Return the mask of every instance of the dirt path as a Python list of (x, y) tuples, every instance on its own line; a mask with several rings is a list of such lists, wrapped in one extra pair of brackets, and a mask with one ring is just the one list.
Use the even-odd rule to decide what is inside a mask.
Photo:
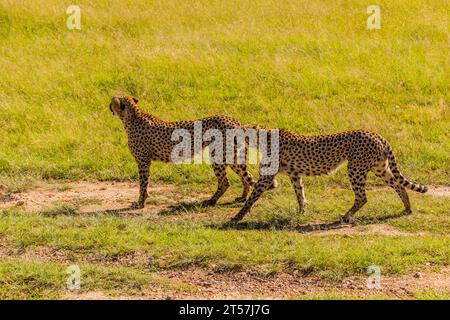
[[(131, 182), (83, 182), (73, 182), (49, 184), (45, 187), (33, 188), (21, 193), (8, 193), (0, 189), (0, 210), (10, 207), (18, 207), (26, 212), (52, 212), (52, 210), (73, 210), (77, 214), (96, 214), (104, 212), (120, 213), (124, 215), (144, 215), (147, 219), (155, 222), (190, 219), (213, 222), (223, 218), (223, 214), (217, 217), (218, 213), (204, 212), (200, 211), (193, 215), (185, 217), (179, 213), (191, 209), (198, 211), (194, 204), (209, 198), (210, 194), (196, 192), (191, 194), (182, 191), (181, 187), (170, 185), (149, 186), (148, 192), (151, 196), (144, 209), (129, 209), (130, 204), (135, 201), (138, 194), (138, 184)], [(412, 234), (401, 231), (387, 224), (379, 223), (364, 226), (338, 225), (334, 226), (327, 223), (319, 223), (299, 227), (298, 232), (308, 232), (311, 236), (333, 235), (331, 234), (348, 236), (369, 235), (404, 236)], [(433, 196), (450, 198), (450, 187), (444, 186), (430, 187), (429, 194)], [(424, 235), (417, 232), (418, 236)]]
[(450, 187), (448, 186), (446, 186), (434, 187), (433, 186), (429, 188), (428, 193), (429, 194), (435, 196), (450, 197)]
[[(37, 188), (31, 189), (21, 193), (7, 193), (0, 191), (0, 209), (12, 206), (19, 206), (27, 212), (36, 212), (48, 209), (57, 204), (64, 204), (76, 207), (78, 212), (82, 212), (122, 209), (128, 206), (135, 200), (138, 193), (138, 187), (136, 183), (126, 182), (70, 182), (70, 183), (51, 185), (47, 187)], [(161, 200), (166, 200), (164, 194), (170, 196), (176, 187), (171, 185), (164, 185), (156, 187), (149, 187), (149, 194), (158, 194)], [(137, 212), (141, 212), (144, 210), (133, 210)], [(158, 209), (158, 206), (153, 209)]]
[[(399, 276), (389, 276), (381, 275), (380, 283), (381, 287), (370, 289), (367, 284), (367, 277), (362, 276), (346, 278), (342, 281), (327, 281), (316, 276), (304, 275), (296, 271), (292, 273), (276, 273), (272, 275), (263, 275), (255, 270), (227, 271), (192, 267), (184, 269), (176, 269), (149, 271), (155, 278), (160, 279), (162, 283), (171, 284), (170, 286), (154, 284), (142, 287), (139, 293), (132, 295), (110, 295), (105, 292), (99, 291), (80, 292), (74, 291), (64, 291), (62, 299), (271, 299), (332, 297), (349, 298), (358, 298), (385, 297), (399, 299), (405, 299), (416, 298), (418, 293), (427, 291), (450, 295), (450, 267), (445, 267), (437, 272), (431, 264), (426, 264), (421, 271)], [(19, 259), (29, 261), (39, 261), (52, 262), (65, 265), (73, 264), (75, 259), (79, 262), (85, 262), (103, 265), (124, 265), (129, 266), (146, 265), (151, 257), (143, 253), (135, 253), (122, 255), (111, 260), (92, 255), (83, 254), (76, 257), (76, 253), (63, 250), (40, 246), (27, 248), (23, 251), (10, 246), (0, 239), (0, 259)], [(185, 289), (176, 289), (183, 286)]]
[[(130, 182), (71, 182), (62, 184), (50, 185), (46, 187), (31, 189), (21, 193), (8, 193), (0, 189), (0, 209), (18, 205), (28, 212), (36, 212), (48, 209), (58, 203), (71, 205), (76, 207), (79, 213), (94, 211), (121, 209), (126, 207), (136, 200), (138, 193), (138, 184)], [(148, 204), (146, 211), (154, 211), (161, 210), (166, 205), (174, 203), (179, 200), (186, 202), (206, 199), (208, 194), (197, 194), (194, 196), (184, 195), (180, 193), (177, 186), (171, 185), (159, 185), (157, 186), (150, 186), (148, 192), (153, 196), (152, 203)], [(450, 198), (450, 187), (446, 186), (440, 186), (438, 187), (430, 187), (428, 194), (433, 196)], [(143, 212), (144, 208), (140, 210), (132, 210), (132, 212)]]
[(407, 299), (416, 298), (418, 294), (428, 291), (450, 294), (450, 269), (445, 269), (438, 273), (434, 272), (414, 273), (409, 275), (394, 277), (380, 276), (380, 287), (369, 289), (366, 278), (362, 277), (354, 278), (348, 278), (339, 283), (329, 282), (312, 277), (305, 277), (293, 274), (282, 273), (266, 277), (250, 271), (240, 272), (231, 272), (219, 273), (197, 268), (180, 271), (168, 271), (158, 272), (157, 276), (190, 285), (192, 289), (188, 291), (164, 290), (156, 286), (144, 288), (141, 294), (130, 296), (109, 296), (103, 292), (99, 291), (83, 293), (69, 292), (64, 295), (64, 299), (272, 299), (333, 297), (362, 299), (367, 298), (387, 297), (395, 299)]

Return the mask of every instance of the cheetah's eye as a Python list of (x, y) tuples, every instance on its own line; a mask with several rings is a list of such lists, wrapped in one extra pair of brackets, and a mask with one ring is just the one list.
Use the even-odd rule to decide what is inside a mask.
[(120, 103), (120, 108), (122, 111), (125, 110), (126, 105), (125, 104), (122, 100)]

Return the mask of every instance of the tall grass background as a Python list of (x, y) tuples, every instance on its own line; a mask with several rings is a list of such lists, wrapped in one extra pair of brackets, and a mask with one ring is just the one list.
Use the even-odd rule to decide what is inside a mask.
[[(372, 3), (357, 0), (321, 1), (76, 1), (81, 9), (81, 30), (69, 30), (66, 25), (68, 1), (44, 0), (20, 1), (0, 0), (0, 185), (18, 176), (45, 178), (82, 179), (136, 179), (137, 171), (127, 148), (126, 137), (119, 120), (112, 117), (108, 107), (110, 97), (121, 92), (137, 96), (143, 109), (166, 120), (192, 119), (214, 114), (226, 114), (247, 123), (258, 123), (265, 126), (289, 128), (303, 134), (325, 134), (361, 128), (378, 132), (389, 139), (407, 178), (430, 184), (448, 184), (450, 168), (450, 139), (448, 31), (449, 2), (444, 1), (376, 1), (381, 9), (381, 30), (366, 30), (367, 8)], [(203, 166), (171, 166), (155, 164), (152, 169), (152, 181), (180, 183), (213, 181), (213, 174)], [(342, 181), (342, 172), (330, 180)]]

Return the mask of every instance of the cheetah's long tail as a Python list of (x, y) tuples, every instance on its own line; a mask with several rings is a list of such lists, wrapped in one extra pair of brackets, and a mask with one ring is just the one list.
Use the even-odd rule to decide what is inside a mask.
[(403, 177), (398, 168), (396, 161), (396, 159), (393, 153), (392, 149), (388, 144), (388, 156), (389, 166), (392, 172), (392, 173), (398, 182), (405, 187), (412, 190), (417, 192), (424, 193), (428, 191), (428, 187), (418, 184), (412, 182)]

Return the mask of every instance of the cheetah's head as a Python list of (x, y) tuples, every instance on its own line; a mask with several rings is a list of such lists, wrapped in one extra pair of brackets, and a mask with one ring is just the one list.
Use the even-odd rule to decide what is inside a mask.
[(129, 96), (113, 96), (110, 103), (109, 107), (112, 113), (120, 118), (124, 118), (131, 106), (136, 104), (138, 103), (138, 99), (137, 98), (133, 98)]

